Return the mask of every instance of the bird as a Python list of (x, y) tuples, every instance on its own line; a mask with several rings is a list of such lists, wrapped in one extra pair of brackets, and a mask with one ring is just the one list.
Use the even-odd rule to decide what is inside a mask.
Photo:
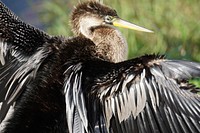
[(170, 60), (165, 58), (165, 56), (156, 54), (146, 55), (132, 59), (127, 60), (127, 44), (126, 40), (121, 33), (115, 26), (133, 29), (146, 32), (152, 32), (152, 31), (135, 25), (120, 18), (115, 10), (97, 1), (86, 1), (78, 4), (72, 12), (71, 19), (71, 25), (74, 36), (70, 37), (58, 36), (53, 36), (24, 22), (13, 13), (0, 1), (0, 99), (1, 105), (0, 112), (1, 132), (6, 133), (14, 133), (18, 132), (23, 133), (83, 133), (153, 133), (157, 132), (168, 133), (196, 133), (200, 132), (200, 102), (199, 89), (187, 81), (192, 78), (200, 77), (200, 63), (196, 62), (181, 60)]

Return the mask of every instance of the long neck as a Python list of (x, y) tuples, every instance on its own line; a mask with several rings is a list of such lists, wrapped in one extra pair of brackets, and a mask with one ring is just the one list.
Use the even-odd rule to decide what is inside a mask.
[(127, 59), (128, 52), (128, 48), (126, 40), (124, 38), (118, 30), (112, 27), (106, 26), (98, 26), (100, 27), (96, 27), (92, 32), (92, 36), (89, 39), (93, 41), (95, 43), (96, 47), (96, 53), (103, 56), (104, 57), (109, 61), (111, 62), (115, 62), (115, 63), (123, 61)]

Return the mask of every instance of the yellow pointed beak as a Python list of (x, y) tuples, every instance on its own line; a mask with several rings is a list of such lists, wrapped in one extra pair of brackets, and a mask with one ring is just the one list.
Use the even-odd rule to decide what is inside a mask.
[(114, 18), (112, 24), (117, 27), (127, 28), (130, 29), (139, 31), (153, 33), (153, 31), (147, 29), (136, 25), (132, 23), (126, 21), (119, 18)]

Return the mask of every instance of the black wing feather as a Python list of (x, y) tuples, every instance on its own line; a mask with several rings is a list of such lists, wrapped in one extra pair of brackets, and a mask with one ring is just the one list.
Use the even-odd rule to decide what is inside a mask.
[(159, 64), (163, 67), (161, 68), (165, 76), (179, 80), (188, 79), (194, 77), (200, 77), (199, 69), (200, 69), (199, 63), (192, 62), (188, 61), (176, 60), (167, 60), (169, 61), (162, 62)]
[[(86, 108), (89, 127), (92, 127), (91, 131), (102, 132), (104, 131), (117, 133), (136, 132), (140, 133), (161, 132), (165, 133), (176, 132), (184, 133), (193, 132), (200, 132), (199, 128), (200, 126), (200, 96), (188, 90), (195, 89), (194, 86), (190, 86), (187, 82), (188, 79), (200, 76), (200, 64), (186, 61), (171, 60), (167, 60), (161, 57), (152, 55), (150, 56), (145, 56), (128, 61), (116, 64), (102, 61), (86, 61), (82, 64), (82, 68), (79, 70), (83, 73), (82, 80), (82, 91), (85, 95), (84, 99), (86, 102)], [(100, 118), (103, 118), (100, 123)]]
[(81, 67), (81, 64), (76, 64), (78, 65), (72, 65), (67, 67), (67, 69), (64, 74), (65, 74), (65, 81), (64, 90), (66, 106), (66, 114), (69, 132), (71, 133), (75, 133), (79, 132), (83, 133), (87, 132), (88, 133), (88, 124), (86, 111), (84, 98), (83, 95), (82, 88), (81, 90), (82, 73), (79, 71)]
[(1, 56), (0, 54), (1, 63), (4, 64), (9, 59), (10, 55), (18, 58), (19, 61), (26, 61), (28, 56), (29, 57), (37, 51), (39, 47), (42, 47), (51, 37), (42, 31), (30, 25), (25, 23), (22, 21), (16, 16), (0, 1), (0, 44)]
[(50, 41), (51, 43), (51, 37), (42, 31), (39, 30), (30, 25), (23, 22), (16, 16), (0, 1), (0, 80), (0, 102), (3, 102), (0, 108), (0, 123), (6, 115), (9, 108), (13, 103), (18, 98), (25, 88), (25, 87), (35, 76), (39, 67), (45, 58), (51, 53), (51, 49), (46, 47)]

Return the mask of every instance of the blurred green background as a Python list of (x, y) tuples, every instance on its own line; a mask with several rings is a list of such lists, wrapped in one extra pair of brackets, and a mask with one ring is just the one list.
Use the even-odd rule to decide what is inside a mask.
[[(104, 4), (108, 5), (115, 9), (120, 17), (141, 26), (143, 26), (154, 31), (154, 34), (149, 33), (145, 33), (124, 29), (119, 29), (123, 34), (127, 40), (129, 47), (129, 58), (132, 58), (146, 54), (150, 54), (154, 53), (159, 54), (165, 54), (168, 59), (175, 59), (190, 60), (200, 62), (200, 4), (200, 0), (147, 0), (115, 0), (111, 1), (107, 0), (103, 0)], [(55, 0), (47, 0), (42, 2), (42, 9), (39, 14), (40, 18), (43, 23), (47, 23), (46, 31), (54, 35), (65, 35), (67, 36), (72, 35), (71, 29), (69, 23), (70, 13), (74, 6), (81, 1)], [(200, 87), (200, 79), (191, 80), (192, 84), (193, 83)]]

